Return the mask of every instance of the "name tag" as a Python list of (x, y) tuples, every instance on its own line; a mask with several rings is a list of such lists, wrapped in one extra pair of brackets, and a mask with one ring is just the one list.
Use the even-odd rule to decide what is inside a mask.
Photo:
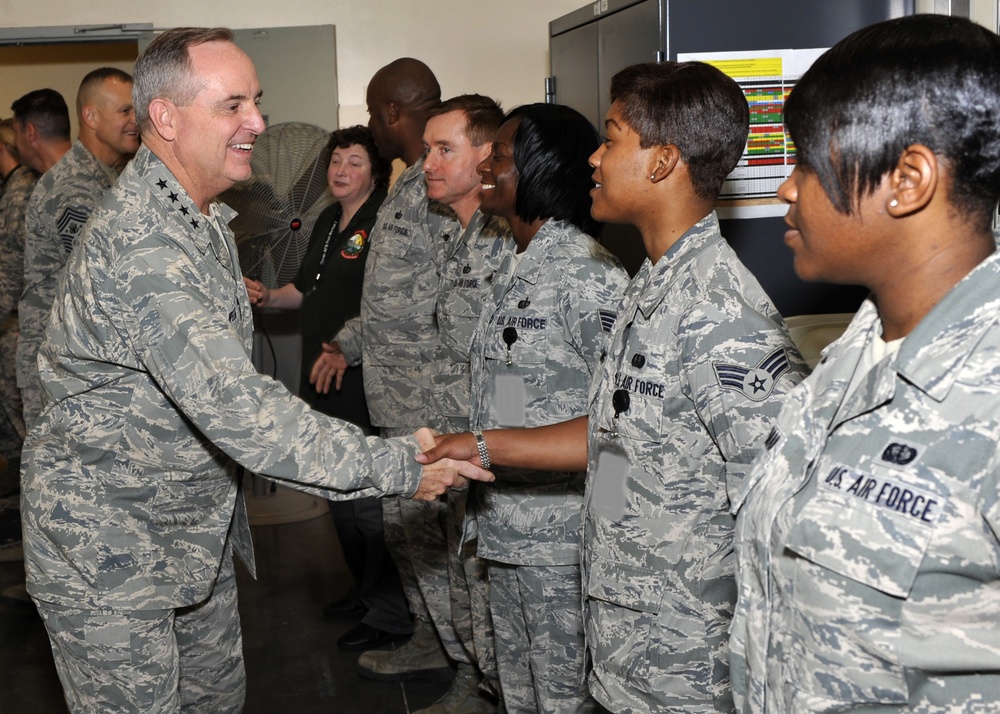
[(842, 494), (850, 498), (868, 503), (880, 508), (900, 514), (910, 519), (929, 524), (935, 523), (943, 505), (937, 496), (916, 487), (904, 484), (896, 479), (876, 476), (838, 464), (833, 466), (821, 482), (825, 489)]

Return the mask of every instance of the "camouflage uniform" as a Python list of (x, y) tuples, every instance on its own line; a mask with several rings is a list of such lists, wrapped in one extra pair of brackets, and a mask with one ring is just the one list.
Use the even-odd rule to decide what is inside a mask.
[[(488, 560), (491, 585), (490, 604), (494, 623), (502, 694), (509, 713), (572, 711), (594, 705), (586, 690), (579, 568), (579, 536), (585, 474), (496, 468), (497, 484), (472, 488), (469, 508), (478, 526), (479, 556)], [(509, 425), (497, 405), (495, 379), (519, 378), (524, 384), (524, 426), (541, 426), (586, 414), (588, 388), (606, 344), (620, 297), (629, 278), (618, 262), (597, 243), (569, 223), (553, 220), (544, 223), (520, 257), (508, 253), (496, 275), (472, 345), (472, 423), (477, 430)], [(547, 594), (539, 599), (537, 583), (549, 583)], [(503, 335), (510, 336), (517, 331), (509, 351)]]
[(21, 389), (26, 427), (30, 430), (43, 408), (43, 392), (38, 379), (37, 356), (55, 297), (60, 275), (76, 239), (96, 205), (113, 182), (114, 171), (100, 163), (78, 139), (65, 155), (39, 179), (28, 203), (25, 220), (26, 232), (24, 251), (24, 285), (18, 306), (20, 326), (20, 335), (17, 346), (17, 384)]
[[(65, 289), (57, 298), (39, 357), (40, 376), (50, 401), (24, 445), (22, 496), (28, 590), (40, 608), (65, 620), (90, 613), (113, 615), (187, 608), (197, 604), (208, 613), (218, 579), (230, 572), (229, 551), (235, 549), (253, 573), (254, 569), (249, 529), (233, 458), (246, 468), (330, 499), (413, 492), (419, 483), (419, 466), (412, 459), (417, 444), (365, 438), (358, 427), (317, 414), (275, 381), (257, 373), (250, 361), (252, 317), (228, 223), (235, 213), (218, 203), (213, 210), (221, 219), (204, 217), (163, 164), (147, 148), (141, 148), (114, 189), (104, 198), (67, 263)], [(235, 607), (220, 609), (218, 620), (196, 624), (206, 632), (236, 631), (213, 661), (241, 658)], [(77, 630), (68, 636), (91, 644), (125, 647), (130, 633), (122, 626), (111, 628), (116, 639)], [(144, 670), (124, 677), (140, 683), (167, 663), (140, 657), (135, 664)], [(67, 690), (82, 691), (72, 679), (63, 681)], [(211, 688), (212, 670), (198, 686)]]
[[(461, 227), (451, 211), (427, 200), (422, 159), (403, 172), (391, 189), (373, 228), (363, 287), (360, 317), (347, 322), (335, 337), (350, 365), (364, 364), (365, 392), (373, 425), (388, 437), (406, 434), (430, 422), (430, 363), (438, 335), (435, 312), (440, 267), (452, 250)], [(463, 653), (451, 623), (446, 542), (447, 507), (444, 499), (429, 502), (388, 499), (382, 503), (386, 540), (395, 558), (412, 613), (420, 620), (433, 623), (448, 654), (457, 660)]]
[(732, 629), (733, 685), (738, 707), (744, 712), (996, 712), (1000, 706), (1000, 451), (1000, 254), (995, 253), (958, 284), (890, 354), (864, 372), (866, 354), (883, 329), (873, 302), (865, 302), (841, 339), (827, 348), (814, 373), (785, 399), (781, 414), (741, 493), (750, 494), (740, 508), (737, 531), (739, 598)]
[(20, 392), (17, 387), (15, 370), (16, 348), (18, 337), (18, 301), (22, 292), (24, 268), (25, 215), (28, 200), (39, 176), (27, 166), (18, 166), (9, 174), (0, 194), (0, 410), (0, 451), (12, 464), (18, 458), (25, 431)]
[(766, 294), (724, 241), (714, 212), (692, 227), (654, 265), (646, 260), (629, 286), (591, 404), (586, 519), (583, 550), (585, 570), (587, 641), (593, 664), (589, 688), (600, 703), (615, 713), (732, 711), (728, 666), (727, 632), (735, 599), (733, 525), (727, 490), (739, 481), (778, 409), (780, 395), (800, 380), (804, 368), (779, 316)]
[[(443, 433), (468, 432), (471, 400), (470, 346), (483, 306), (483, 298), (488, 295), (493, 275), (505, 253), (513, 249), (514, 245), (508, 226), (502, 219), (488, 217), (477, 211), (470, 221), (451, 256), (442, 267), (436, 311), (440, 337), (430, 366), (432, 426)], [(475, 542), (463, 542), (467, 490), (449, 490), (447, 533), (452, 621), (465, 657), (457, 661), (476, 665), (495, 690), (499, 691), (493, 628), (488, 605), (489, 593), (485, 562), (475, 554)]]

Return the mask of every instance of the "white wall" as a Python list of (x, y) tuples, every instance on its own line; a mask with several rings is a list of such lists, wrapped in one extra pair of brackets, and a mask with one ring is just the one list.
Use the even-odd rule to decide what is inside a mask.
[[(445, 97), (473, 91), (498, 97), (506, 108), (544, 99), (543, 79), (548, 73), (548, 22), (586, 4), (586, 0), (244, 0), (238, 3), (231, 0), (175, 0), (156, 4), (147, 0), (101, 0), (97, 2), (69, 2), (63, 0), (0, 0), (0, 22), (6, 27), (123, 23), (152, 23), (157, 30), (180, 25), (227, 26), (235, 29), (255, 27), (335, 24), (341, 125), (368, 121), (364, 102), (366, 83), (378, 68), (399, 56), (413, 56), (426, 62), (437, 74)], [(317, 67), (302, 70), (322, 74), (325, 68)]]

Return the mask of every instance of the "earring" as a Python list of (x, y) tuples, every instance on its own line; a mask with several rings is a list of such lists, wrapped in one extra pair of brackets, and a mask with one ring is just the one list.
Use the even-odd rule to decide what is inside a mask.
[(655, 181), (655, 173), (651, 175), (650, 178), (651, 181)]
[(898, 207), (898, 200), (894, 198), (892, 199), (891, 199), (888, 205), (889, 207), (893, 208)]

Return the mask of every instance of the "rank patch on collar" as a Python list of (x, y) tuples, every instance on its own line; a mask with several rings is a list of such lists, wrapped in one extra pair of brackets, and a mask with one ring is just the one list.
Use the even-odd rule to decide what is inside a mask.
[(367, 233), (363, 230), (358, 230), (351, 237), (341, 252), (342, 257), (349, 259), (356, 259), (362, 252), (367, 241)]
[(752, 401), (762, 401), (770, 395), (777, 381), (790, 367), (787, 355), (783, 347), (778, 347), (752, 368), (739, 364), (712, 362), (719, 385), (723, 390), (738, 391)]
[(612, 311), (604, 310), (599, 310), (599, 314), (602, 330), (607, 333), (610, 333), (614, 327), (617, 317), (617, 313)]

